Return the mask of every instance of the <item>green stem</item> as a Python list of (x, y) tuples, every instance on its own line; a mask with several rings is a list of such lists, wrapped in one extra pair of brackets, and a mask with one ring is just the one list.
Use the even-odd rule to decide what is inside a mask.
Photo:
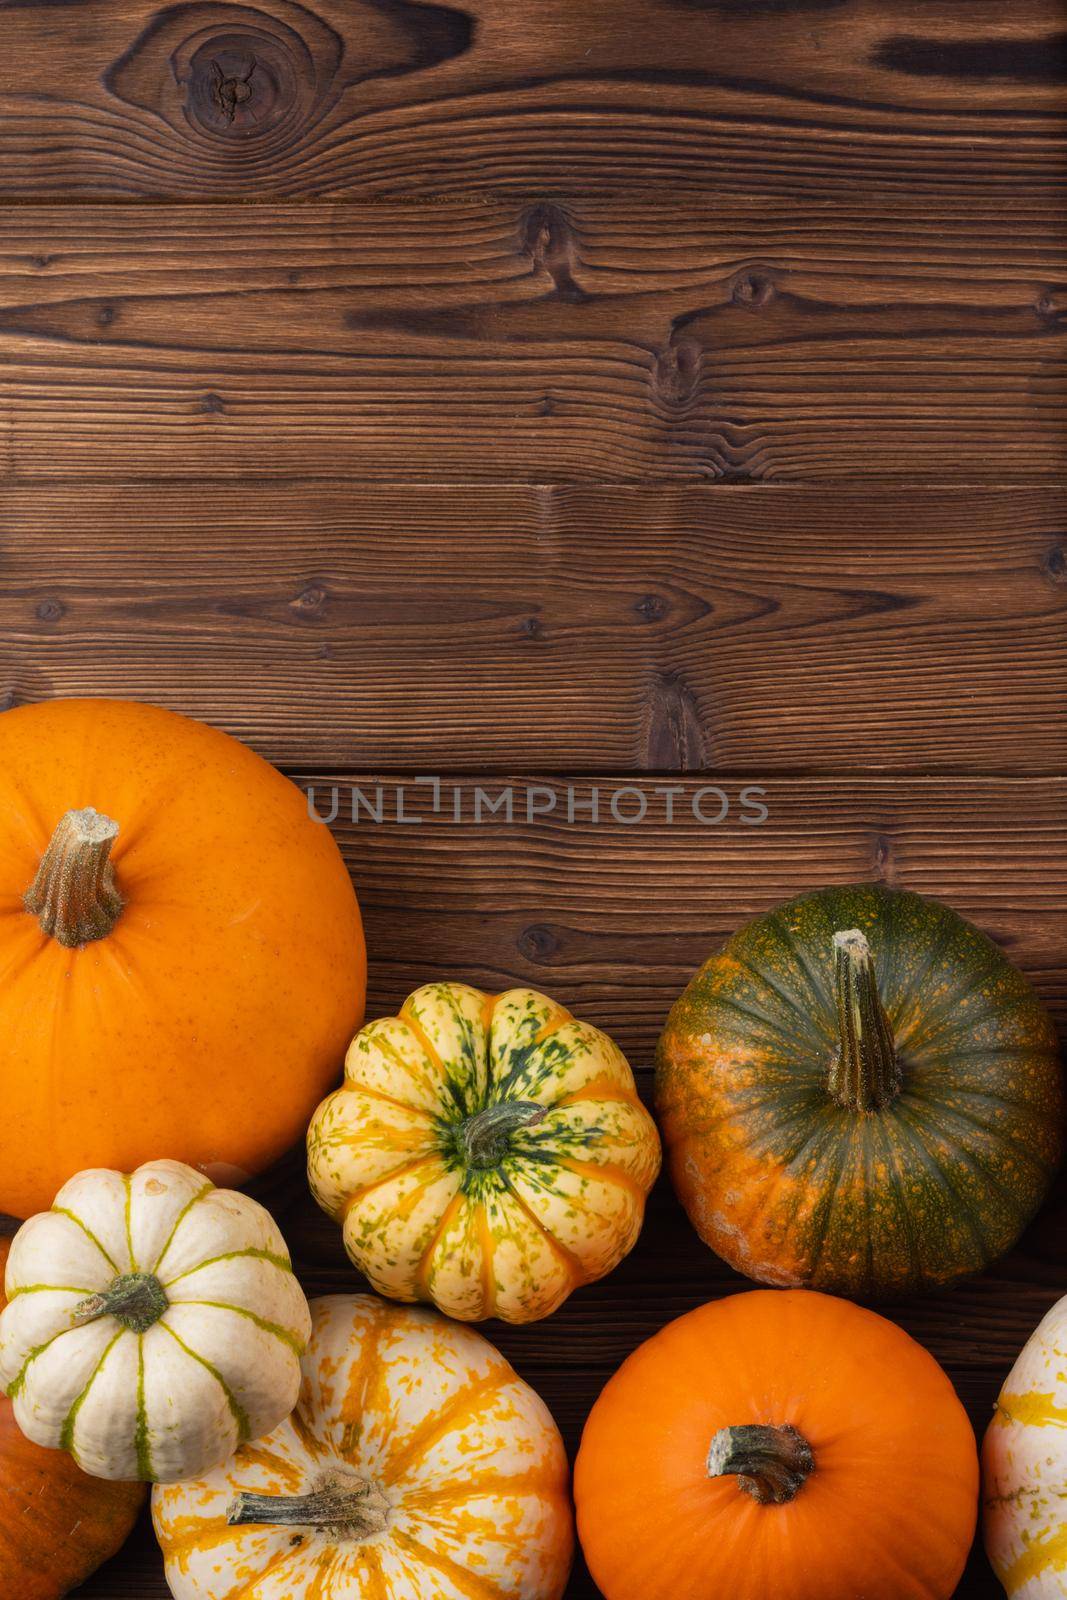
[(42, 930), (65, 947), (76, 948), (110, 934), (124, 905), (116, 885), (110, 853), (119, 825), (90, 807), (68, 811), (59, 821), (32, 884), (23, 898), (26, 909), (38, 918)]
[(143, 1333), (161, 1318), (170, 1304), (159, 1279), (150, 1274), (137, 1272), (117, 1277), (106, 1290), (85, 1299), (75, 1308), (75, 1325), (80, 1326), (107, 1316), (114, 1317), (132, 1331), (139, 1334)]
[(891, 1103), (901, 1091), (903, 1076), (891, 1028), (879, 994), (873, 958), (868, 941), (860, 930), (837, 931), (833, 937), (835, 957), (835, 989), (839, 1036), (838, 1048), (830, 1068), (828, 1084), (829, 1094), (841, 1105), (856, 1112), (876, 1112)]
[(806, 1439), (793, 1426), (742, 1425), (722, 1429), (713, 1439), (707, 1459), (707, 1471), (709, 1478), (735, 1474), (740, 1488), (761, 1504), (784, 1504), (794, 1499), (815, 1467), (814, 1456)]
[(456, 1136), (459, 1153), (468, 1166), (483, 1169), (498, 1166), (508, 1152), (511, 1136), (518, 1129), (532, 1126), (542, 1121), (547, 1114), (547, 1108), (534, 1102), (517, 1100), (490, 1106), (470, 1117), (459, 1128)]
[(335, 1530), (346, 1538), (363, 1539), (385, 1531), (392, 1506), (378, 1486), (357, 1478), (346, 1478), (343, 1484), (331, 1480), (316, 1492), (299, 1496), (276, 1496), (241, 1492), (227, 1510), (227, 1523), (234, 1526), (247, 1524), (309, 1527)]

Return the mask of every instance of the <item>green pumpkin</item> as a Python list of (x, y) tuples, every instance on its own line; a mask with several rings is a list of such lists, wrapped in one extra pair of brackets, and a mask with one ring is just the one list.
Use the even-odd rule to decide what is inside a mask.
[(912, 893), (863, 884), (805, 895), (746, 925), (697, 974), (671, 1011), (657, 1054), (657, 1102), (675, 1188), (701, 1238), (737, 1269), (762, 1281), (872, 1298), (906, 1293), (976, 1272), (1011, 1246), (1039, 1206), (1062, 1156), (1063, 1091), (1052, 1022), (1027, 980), (986, 936), (945, 906)]

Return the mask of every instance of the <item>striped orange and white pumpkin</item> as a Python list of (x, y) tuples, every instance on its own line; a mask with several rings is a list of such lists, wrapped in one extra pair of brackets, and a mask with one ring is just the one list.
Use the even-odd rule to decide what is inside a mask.
[(541, 993), (521, 988), (492, 997), (462, 983), (434, 983), (411, 994), (396, 1017), (377, 1020), (358, 1033), (347, 1054), (344, 1085), (319, 1106), (308, 1133), (309, 1179), (318, 1204), (343, 1224), (346, 1251), (379, 1292), (404, 1301), (428, 1300), (456, 1319), (525, 1322), (549, 1315), (575, 1287), (608, 1273), (634, 1245), (642, 1224), (646, 1196), (660, 1168), (660, 1146), (655, 1126), (636, 1095), (631, 1069), (613, 1040)]
[(1065, 1296), (1046, 1314), (1022, 1350), (1001, 1391), (983, 1445), (984, 1541), (992, 1565), (1011, 1600), (1062, 1600), (1067, 1594), (1067, 1449), (1067, 1300)]
[(153, 1491), (153, 1517), (172, 1594), (179, 1600), (313, 1600), (561, 1600), (574, 1548), (566, 1456), (557, 1430), (544, 1404), (486, 1339), (425, 1309), (391, 1306), (371, 1296), (331, 1296), (312, 1301), (313, 1332), (304, 1361), (300, 1401), (291, 1418), (258, 1443), (243, 1447), (232, 1461), (202, 1477)]
[(264, 1208), (245, 1194), (215, 1188), (201, 1173), (178, 1161), (147, 1162), (130, 1176), (107, 1169), (87, 1169), (62, 1186), (51, 1209), (28, 1219), (14, 1238), (6, 1270), (7, 1305), (0, 1317), (0, 1375), (22, 1432), (37, 1444), (67, 1449), (85, 1472), (101, 1478), (171, 1481), (205, 1470), (230, 1456), (238, 1444), (267, 1432), (292, 1410), (300, 1386), (300, 1360), (310, 1328), (309, 1310), (280, 1232)]

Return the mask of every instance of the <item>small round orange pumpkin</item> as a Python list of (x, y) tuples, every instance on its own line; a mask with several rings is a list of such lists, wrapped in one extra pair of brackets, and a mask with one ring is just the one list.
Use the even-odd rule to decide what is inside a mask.
[[(15, 1421), (11, 1402), (0, 1396), (0, 1594), (15, 1600), (60, 1600), (120, 1549), (131, 1531), (146, 1496), (146, 1486), (138, 1482), (108, 1482), (85, 1475), (66, 1452), (43, 1448), (27, 1440)], [(2, 1288), (11, 1241), (3, 1238), (0, 1242), (0, 1310), (7, 1304)]]
[(701, 1307), (670, 1324), (636, 1350), (605, 1387), (587, 1422), (574, 1472), (579, 1534), (591, 1573), (609, 1600), (947, 1600), (959, 1581), (976, 1527), (978, 1492), (977, 1450), (970, 1423), (946, 1375), (930, 1355), (897, 1326), (867, 1309), (811, 1291), (747, 1292)]
[(298, 1136), (334, 1076), (364, 1009), (365, 953), (356, 896), (329, 830), (311, 818), (302, 792), (253, 752), (217, 730), (158, 708), (122, 701), (70, 700), (19, 708), (0, 716), (0, 1209), (22, 1217), (47, 1209), (56, 1190), (77, 1171), (96, 1166), (130, 1170), (161, 1155), (180, 1160), (229, 1185), (274, 1161)]

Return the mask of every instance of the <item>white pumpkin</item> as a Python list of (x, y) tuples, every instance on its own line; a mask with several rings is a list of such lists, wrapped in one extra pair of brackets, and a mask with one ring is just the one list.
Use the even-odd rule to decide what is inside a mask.
[(1049, 1310), (1024, 1347), (1002, 1389), (983, 1444), (984, 1537), (989, 1560), (1009, 1596), (1024, 1600), (1063, 1600), (1067, 1595), (1067, 1308), (1067, 1296)]
[(271, 1434), (202, 1478), (154, 1490), (153, 1515), (171, 1592), (179, 1600), (454, 1600), (561, 1600), (574, 1548), (567, 1461), (558, 1431), (543, 1403), (486, 1339), (430, 1311), (387, 1304), (368, 1296), (331, 1296), (312, 1301), (313, 1333), (304, 1361), (304, 1383), (297, 1409)]
[(96, 1477), (171, 1482), (225, 1461), (241, 1443), (267, 1432), (290, 1412), (298, 1396), (301, 1358), (310, 1330), (310, 1315), (281, 1234), (267, 1211), (248, 1196), (217, 1188), (191, 1167), (166, 1159), (145, 1164), (130, 1176), (102, 1168), (81, 1172), (61, 1188), (50, 1211), (30, 1218), (14, 1237), (6, 1272), (7, 1306), (0, 1318), (0, 1376), (23, 1434), (40, 1445), (68, 1450), (82, 1469)]

